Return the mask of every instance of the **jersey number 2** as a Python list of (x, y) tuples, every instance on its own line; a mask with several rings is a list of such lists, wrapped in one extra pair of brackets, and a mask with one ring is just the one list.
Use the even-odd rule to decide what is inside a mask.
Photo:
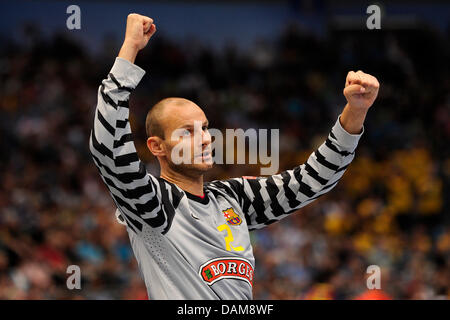
[(234, 241), (234, 238), (231, 231), (230, 227), (226, 224), (223, 224), (217, 227), (217, 228), (220, 232), (224, 230), (226, 230), (227, 234), (224, 239), (225, 239), (226, 250), (229, 251), (233, 251), (231, 250), (237, 251), (239, 252), (244, 250), (245, 249), (241, 246), (234, 247), (234, 246), (230, 244)]

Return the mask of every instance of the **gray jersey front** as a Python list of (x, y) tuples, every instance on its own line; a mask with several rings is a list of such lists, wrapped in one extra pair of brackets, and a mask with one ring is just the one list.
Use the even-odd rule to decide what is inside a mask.
[(249, 236), (249, 231), (262, 228), (285, 217), (313, 201), (333, 188), (337, 183), (354, 157), (354, 152), (361, 135), (353, 135), (346, 132), (338, 119), (323, 144), (304, 163), (292, 169), (267, 177), (248, 178), (244, 177), (204, 183), (204, 198), (187, 193), (173, 183), (147, 173), (145, 166), (139, 159), (132, 139), (129, 117), (129, 95), (145, 74), (144, 70), (124, 59), (116, 58), (115, 64), (99, 89), (93, 129), (91, 133), (90, 148), (93, 159), (117, 207), (116, 216), (127, 228), (133, 250), (146, 285), (149, 299), (251, 299), (255, 262)]

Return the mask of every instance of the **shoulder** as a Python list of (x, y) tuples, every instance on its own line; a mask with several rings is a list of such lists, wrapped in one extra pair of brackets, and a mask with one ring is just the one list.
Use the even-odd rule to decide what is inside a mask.
[(240, 198), (244, 192), (244, 188), (247, 181), (257, 181), (262, 177), (246, 176), (232, 178), (224, 180), (216, 180), (209, 182), (205, 182), (205, 188), (214, 192), (224, 192), (228, 195), (236, 198)]

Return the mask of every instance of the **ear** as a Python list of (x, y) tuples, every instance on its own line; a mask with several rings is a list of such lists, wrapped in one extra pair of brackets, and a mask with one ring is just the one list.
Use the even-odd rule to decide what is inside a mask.
[(147, 146), (151, 153), (156, 157), (161, 156), (165, 156), (166, 154), (166, 150), (162, 139), (156, 136), (152, 136), (147, 139)]

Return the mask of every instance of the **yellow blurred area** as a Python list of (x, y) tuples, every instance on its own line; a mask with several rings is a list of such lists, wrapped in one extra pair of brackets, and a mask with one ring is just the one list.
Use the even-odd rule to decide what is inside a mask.
[(450, 251), (450, 229), (449, 231), (443, 234), (438, 238), (437, 243), (437, 250), (443, 253), (449, 253)]
[[(348, 234), (353, 231), (357, 233), (352, 240), (357, 250), (361, 253), (367, 253), (375, 245), (374, 239), (384, 238), (384, 243), (388, 243), (386, 250), (395, 255), (400, 254), (401, 240), (396, 236), (399, 231), (396, 224), (396, 216), (402, 214), (416, 214), (425, 215), (439, 213), (443, 205), (443, 182), (434, 169), (432, 163), (429, 151), (421, 148), (406, 150), (400, 150), (394, 153), (385, 161), (377, 162), (366, 156), (356, 157), (341, 181), (347, 200), (353, 200), (355, 213), (349, 208), (336, 207), (326, 213), (323, 226), (328, 234), (335, 236)], [(416, 249), (421, 252), (426, 252), (432, 245), (431, 239), (427, 235), (417, 236)], [(443, 249), (450, 246), (449, 239), (442, 237), (439, 244)]]
[(347, 216), (338, 211), (336, 211), (328, 213), (325, 219), (324, 226), (325, 230), (331, 235), (339, 235), (344, 234), (349, 231), (352, 227), (353, 225), (353, 221)]
[(332, 300), (333, 298), (333, 293), (332, 286), (328, 284), (324, 283), (314, 284), (313, 287), (306, 293), (305, 298), (307, 300)]
[(373, 244), (373, 240), (372, 236), (368, 233), (364, 232), (357, 235), (353, 238), (353, 243), (355, 248), (358, 252), (363, 254), (370, 250), (372, 248)]
[[(428, 150), (421, 148), (416, 149), (400, 150), (395, 152), (385, 161), (378, 163), (374, 160), (368, 157), (356, 157), (354, 161), (351, 165), (351, 170), (348, 170), (343, 179), (342, 184), (349, 195), (353, 197), (359, 197), (364, 196), (372, 191), (375, 185), (381, 186), (386, 194), (386, 201), (385, 206), (389, 209), (381, 212), (393, 215), (410, 212), (412, 209), (422, 214), (431, 214), (439, 212), (442, 208), (442, 181), (433, 168), (433, 162)], [(373, 215), (374, 203), (369, 200), (363, 200), (357, 206), (358, 213), (362, 216), (368, 216)]]

